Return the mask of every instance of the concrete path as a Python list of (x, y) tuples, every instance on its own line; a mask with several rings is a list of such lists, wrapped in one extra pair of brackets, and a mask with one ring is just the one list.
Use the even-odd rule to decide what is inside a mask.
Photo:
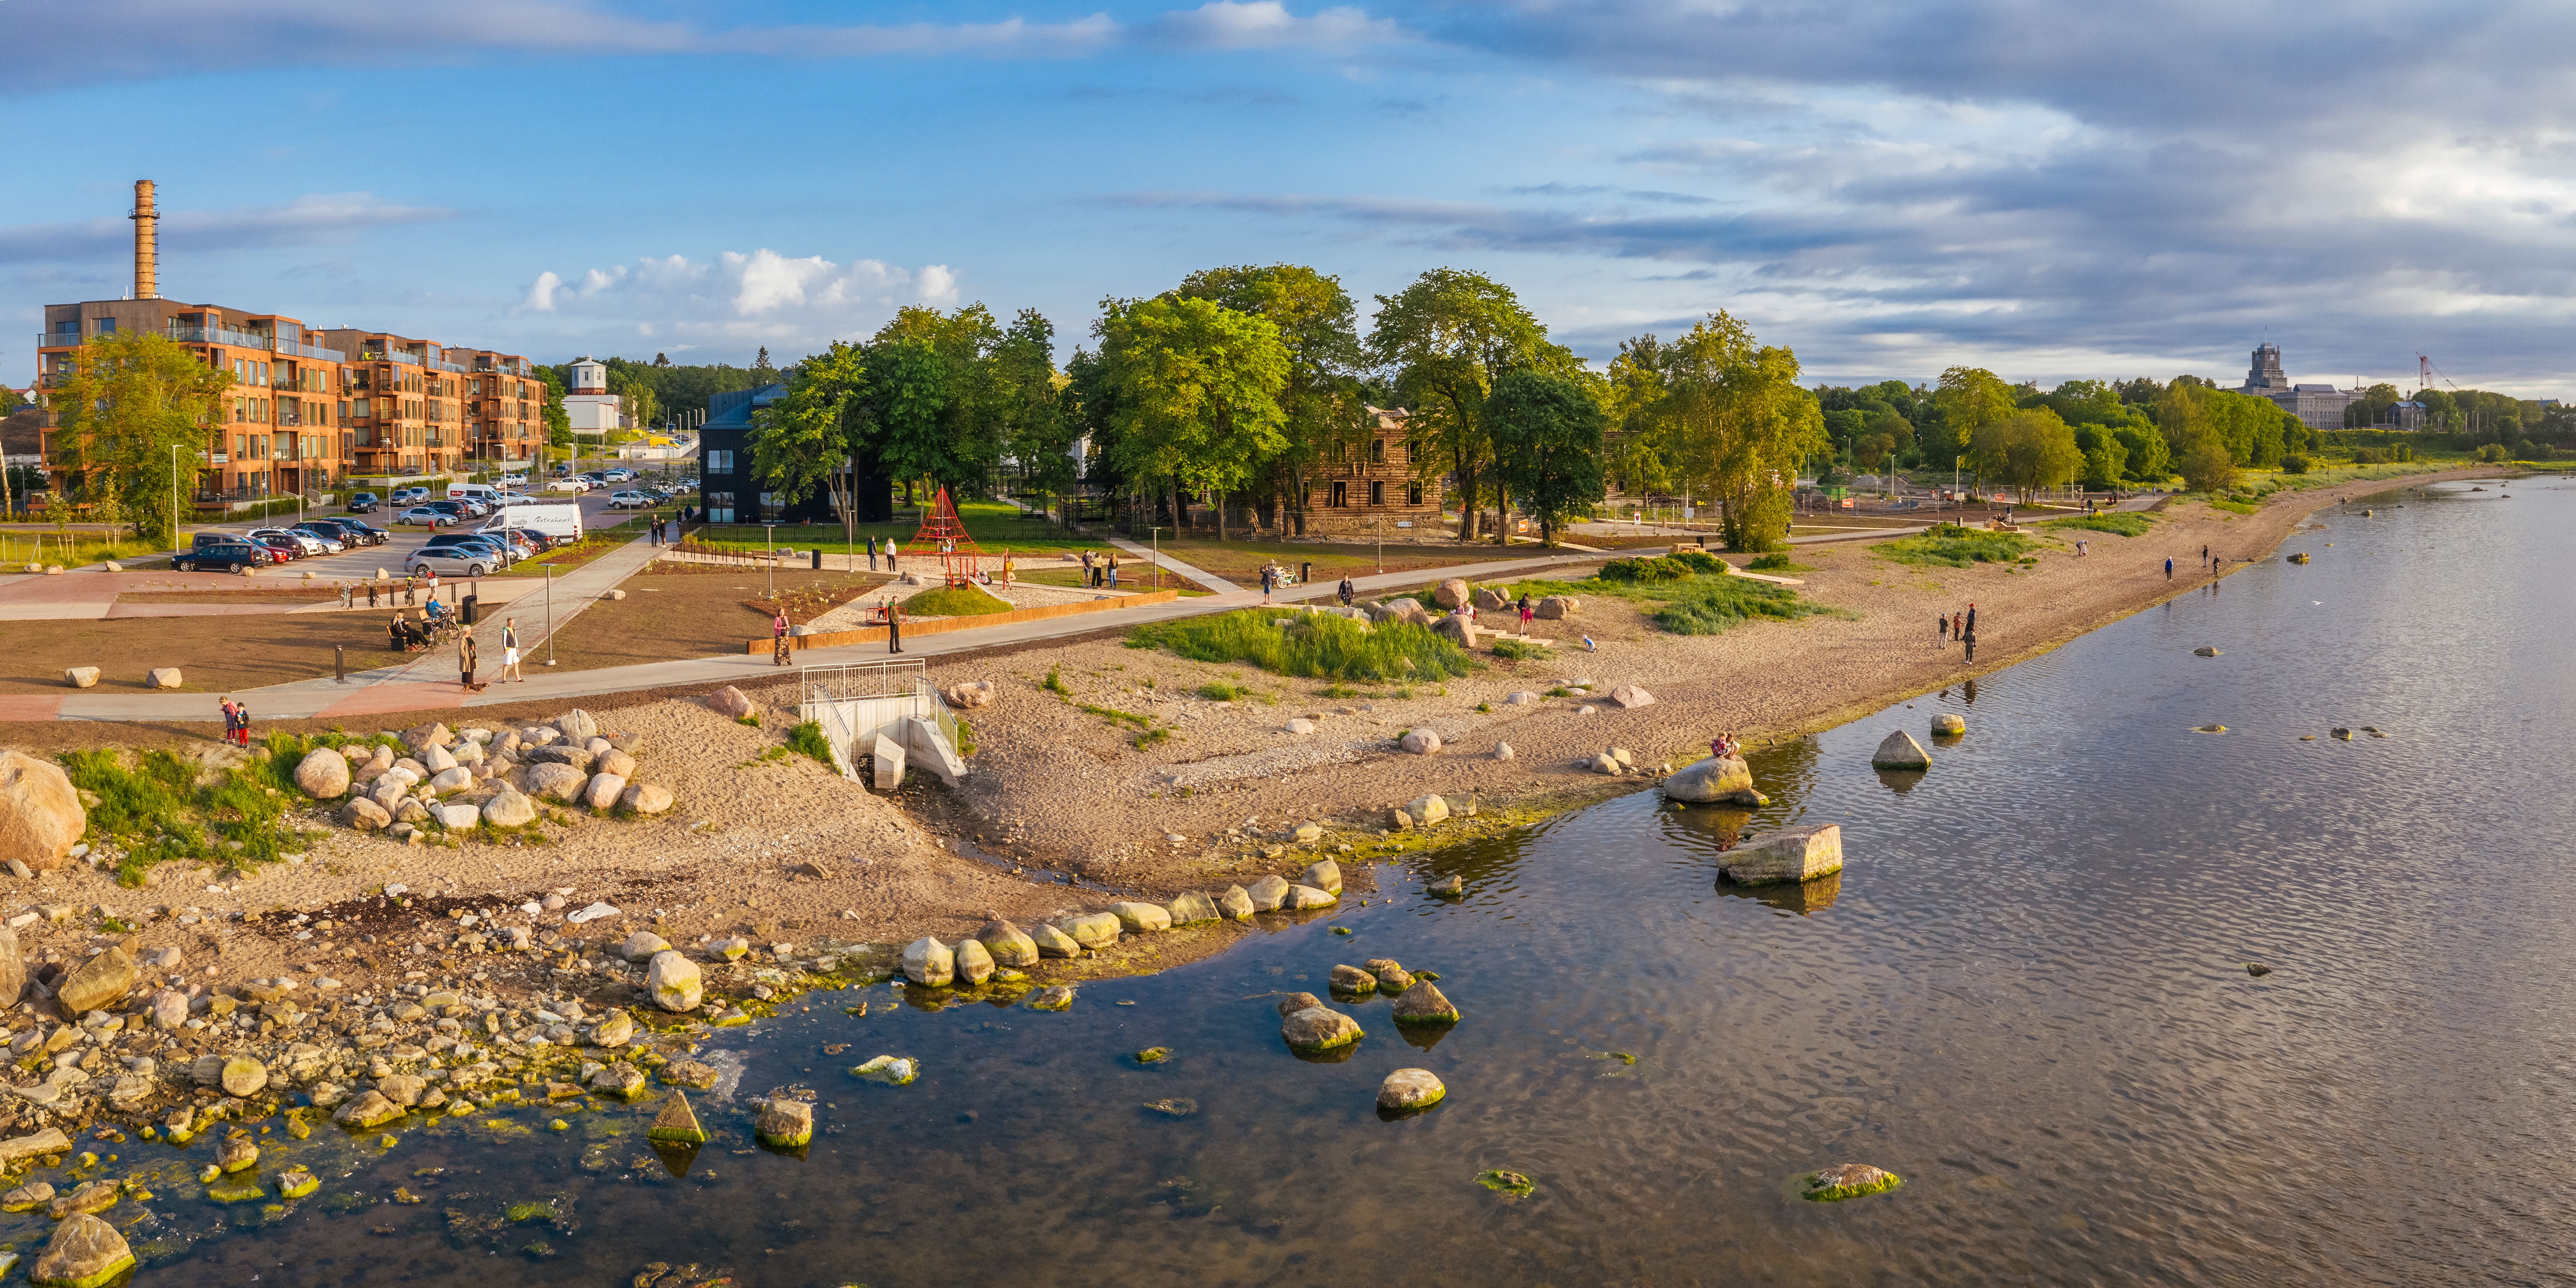
[(1170, 555), (1161, 555), (1153, 548), (1123, 538), (1111, 537), (1111, 544), (1132, 554), (1144, 557), (1219, 593), (1242, 592), (1244, 588), (1186, 563)]

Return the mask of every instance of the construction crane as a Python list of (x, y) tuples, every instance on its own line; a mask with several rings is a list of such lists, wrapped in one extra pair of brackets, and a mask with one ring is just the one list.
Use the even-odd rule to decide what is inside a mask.
[(2428, 356), (2420, 353), (2417, 355), (2419, 362), (2419, 393), (2426, 389), (2430, 388), (2435, 377), (2439, 376), (2444, 384), (2457, 391), (2458, 387), (2446, 374), (2440, 373)]

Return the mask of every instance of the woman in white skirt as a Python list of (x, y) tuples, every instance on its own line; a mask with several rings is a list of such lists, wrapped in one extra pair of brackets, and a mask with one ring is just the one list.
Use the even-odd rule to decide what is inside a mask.
[(504, 661), (498, 682), (518, 681), (524, 683), (524, 677), (520, 672), (520, 646), (515, 631), (515, 618), (505, 620), (502, 641), (504, 652)]

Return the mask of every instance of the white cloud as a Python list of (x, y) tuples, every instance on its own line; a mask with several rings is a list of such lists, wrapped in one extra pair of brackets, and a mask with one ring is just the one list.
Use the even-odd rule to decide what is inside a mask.
[(915, 302), (953, 306), (959, 294), (956, 273), (944, 264), (911, 269), (864, 257), (841, 263), (821, 256), (788, 256), (766, 247), (747, 252), (724, 251), (707, 261), (676, 255), (588, 269), (571, 278), (548, 269), (536, 276), (519, 311), (550, 313), (562, 318), (569, 334), (601, 335), (603, 326), (625, 334), (690, 340), (671, 349), (707, 345), (728, 349), (760, 343), (789, 348), (818, 348), (833, 339), (854, 339), (870, 333), (900, 307)]
[(1166, 14), (1149, 24), (1147, 30), (1160, 42), (1182, 47), (1227, 50), (1286, 48), (1342, 48), (1395, 42), (1405, 37), (1393, 19), (1372, 19), (1365, 11), (1352, 7), (1329, 8), (1309, 17), (1298, 17), (1277, 0), (1213, 0), (1197, 9)]

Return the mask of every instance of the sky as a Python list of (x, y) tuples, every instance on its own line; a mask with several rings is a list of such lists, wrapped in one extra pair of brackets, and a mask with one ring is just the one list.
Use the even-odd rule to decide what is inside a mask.
[(2576, 6), (2547, 3), (1885, 0), (1388, 0), (1363, 4), (827, 3), (786, 0), (466, 0), (398, 5), (331, 0), (1, 0), (0, 381), (30, 380), (44, 304), (122, 296), (130, 287), (131, 182), (159, 184), (164, 296), (561, 360), (585, 354), (744, 364), (764, 345), (779, 362), (871, 332), (907, 303), (1045, 312), (1069, 357), (1107, 297), (1149, 296), (1210, 265), (1296, 261), (1337, 276), (1363, 309), (1431, 267), (1474, 268), (1510, 285), (1555, 338), (1599, 362), (1639, 333), (1673, 334), (1721, 308), (1799, 355), (1809, 381), (1930, 380), (1949, 365), (1985, 366), (2012, 381), (2201, 374), (2233, 384), (2266, 339), (2298, 381), (2415, 383), (2421, 353), (2456, 385), (2564, 397), (2576, 243)]

